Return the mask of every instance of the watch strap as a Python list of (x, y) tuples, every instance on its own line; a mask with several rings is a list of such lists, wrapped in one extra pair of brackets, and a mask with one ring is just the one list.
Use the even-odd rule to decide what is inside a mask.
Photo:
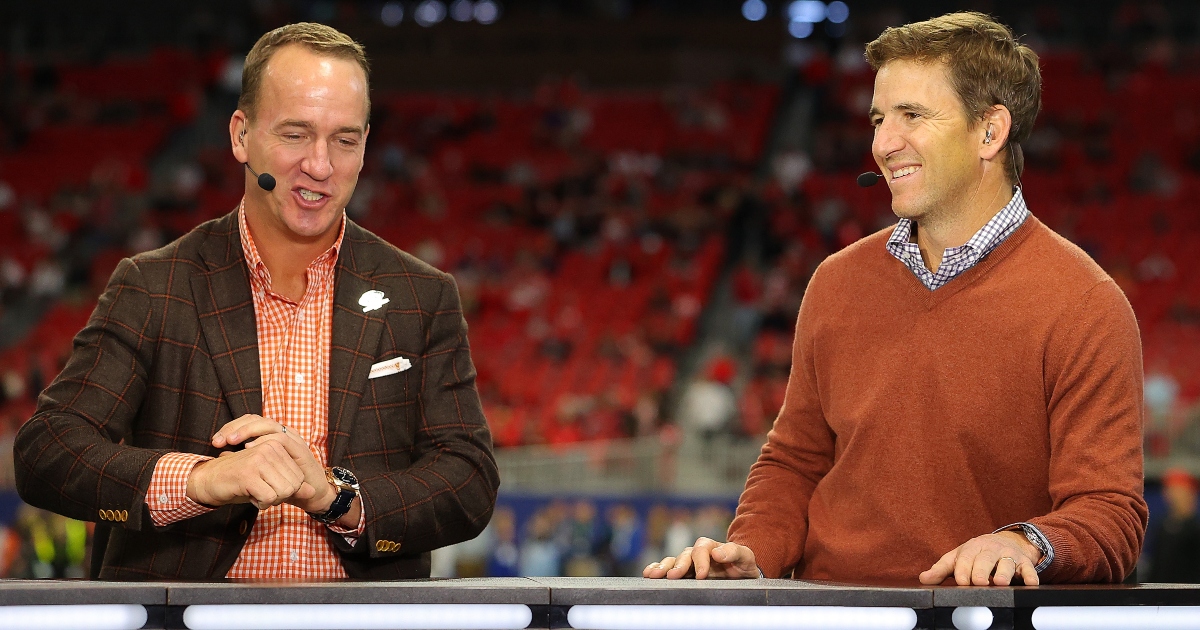
[(1041, 562), (1035, 567), (1035, 571), (1039, 573), (1046, 569), (1054, 561), (1055, 553), (1053, 546), (1039, 528), (1032, 524), (1027, 522), (1018, 522), (996, 529), (993, 533), (998, 533), (1004, 531), (1020, 531), (1032, 545), (1034, 545), (1043, 555)]
[(334, 475), (332, 468), (326, 468), (327, 480), (338, 490), (334, 500), (326, 511), (321, 513), (308, 512), (309, 516), (323, 523), (330, 524), (335, 522), (349, 511), (353, 501), (358, 493), (356, 487), (338, 481)]

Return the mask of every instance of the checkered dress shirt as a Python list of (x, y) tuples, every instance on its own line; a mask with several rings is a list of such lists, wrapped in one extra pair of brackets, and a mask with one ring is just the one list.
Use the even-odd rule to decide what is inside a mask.
[(962, 246), (946, 249), (936, 272), (931, 272), (925, 265), (918, 246), (912, 239), (913, 222), (908, 219), (900, 219), (886, 244), (887, 250), (910, 269), (929, 290), (936, 290), (975, 265), (997, 247), (1020, 226), (1030, 214), (1025, 203), (1020, 188), (1016, 188), (1013, 197), (995, 216)]
[[(271, 291), (271, 277), (258, 252), (245, 221), (244, 207), (240, 207), (238, 216), (242, 246), (249, 269), (259, 346), (264, 417), (275, 419), (306, 440), (318, 462), (327, 463), (329, 363), (335, 270), (346, 225), (333, 245), (307, 267), (307, 290), (299, 303)], [(226, 577), (237, 578), (330, 579), (347, 577), (338, 556), (324, 534), (327, 526), (313, 519), (298, 507), (283, 503), (260, 513), (240, 554)], [(159, 527), (204, 513), (210, 510), (186, 497), (187, 476), (196, 464), (209, 458), (197, 454), (173, 453), (163, 456), (155, 468), (148, 494), (151, 499), (151, 518)], [(355, 531), (329, 526), (352, 542), (362, 533), (365, 524), (364, 513)]]

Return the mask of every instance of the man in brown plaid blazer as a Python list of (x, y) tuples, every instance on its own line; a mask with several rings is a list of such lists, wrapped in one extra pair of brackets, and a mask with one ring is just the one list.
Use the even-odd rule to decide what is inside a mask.
[[(347, 577), (389, 579), (429, 576), (429, 550), (475, 537), (491, 517), (499, 479), (478, 392), (455, 280), (352, 223), (343, 213), (361, 168), (366, 135), (367, 67), (360, 46), (331, 28), (309, 24), (284, 27), (264, 36), (248, 56), (242, 99), (229, 127), (235, 158), (270, 168), (280, 186), (263, 186), (247, 175), (244, 218), (272, 280), (271, 289), (299, 301), (307, 289), (304, 270), (341, 235), (334, 273), (328, 361), (327, 463), (357, 476), (356, 496), (336, 515), (361, 527), (356, 540), (331, 529), (324, 532)], [(75, 519), (96, 521), (92, 577), (119, 580), (224, 578), (241, 554), (261, 509), (287, 502), (313, 514), (328, 510), (349, 491), (314, 469), (313, 454), (275, 447), (287, 442), (287, 428), (265, 417), (255, 296), (236, 211), (202, 225), (163, 248), (120, 262), (64, 369), (40, 397), (36, 414), (20, 429), (15, 447), (18, 490), (25, 501)], [(211, 456), (189, 472), (186, 495), (213, 510), (160, 527), (152, 520), (146, 494), (160, 459), (183, 453)], [(229, 427), (240, 427), (241, 437), (232, 440)]]

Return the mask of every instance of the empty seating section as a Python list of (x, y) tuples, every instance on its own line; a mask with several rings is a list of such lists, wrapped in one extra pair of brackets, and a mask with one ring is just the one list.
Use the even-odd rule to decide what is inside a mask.
[[(723, 222), (714, 219), (713, 191), (743, 179), (758, 159), (777, 95), (774, 87), (742, 84), (718, 87), (682, 103), (669, 92), (589, 93), (554, 84), (541, 86), (531, 99), (398, 95), (377, 99), (366, 178), (372, 181), (371, 203), (358, 220), (388, 240), (455, 274), (464, 301), (482, 397), (499, 446), (621, 437), (637, 432), (628, 419), (642, 396), (660, 400), (674, 382), (677, 352), (693, 341), (698, 316), (718, 274), (724, 255)], [(713, 120), (691, 119), (692, 109), (706, 109)]]
[(1025, 179), (1033, 209), (1049, 224), (1087, 250), (1121, 284), (1138, 317), (1143, 336), (1144, 360), (1148, 373), (1165, 372), (1178, 382), (1183, 405), (1200, 400), (1200, 272), (1194, 263), (1200, 243), (1200, 215), (1194, 210), (1200, 187), (1195, 140), (1200, 137), (1200, 119), (1190, 101), (1200, 90), (1200, 71), (1173, 72), (1151, 62), (1126, 75), (1103, 75), (1072, 55), (1046, 55), (1044, 79), (1046, 95), (1037, 144)]
[[(0, 375), (7, 381), (0, 399), (0, 434), (29, 417), (37, 390), (56, 374), (70, 348), (70, 340), (83, 325), (94, 304), (96, 283), (102, 286), (119, 258), (130, 253), (111, 227), (138, 220), (121, 214), (140, 207), (129, 200), (147, 193), (150, 161), (173, 131), (192, 121), (200, 109), (205, 87), (211, 84), (222, 57), (205, 60), (192, 53), (162, 48), (138, 57), (111, 58), (101, 63), (64, 62), (39, 66), (12, 60), (0, 65), (14, 104), (0, 120), (0, 262), (5, 278), (0, 282), (1, 310), (30, 295), (51, 301), (37, 324), (14, 344), (0, 350)], [(65, 289), (40, 289), (37, 280), (39, 273), (56, 269), (65, 275)]]

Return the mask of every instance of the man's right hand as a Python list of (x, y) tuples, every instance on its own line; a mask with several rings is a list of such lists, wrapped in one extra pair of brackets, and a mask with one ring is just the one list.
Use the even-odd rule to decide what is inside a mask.
[(677, 557), (666, 557), (661, 562), (648, 565), (643, 571), (643, 577), (676, 579), (693, 576), (697, 579), (716, 578), (742, 579), (761, 577), (753, 552), (747, 547), (730, 542), (719, 543), (709, 538), (700, 537), (694, 545), (685, 549)]
[(276, 441), (239, 451), (222, 453), (220, 457), (202, 462), (194, 467), (188, 477), (186, 495), (194, 501), (207, 506), (218, 506), (237, 503), (254, 503), (260, 510), (280, 504), (294, 497), (302, 500), (314, 497), (317, 489), (304, 481), (304, 473), (284, 446)]

